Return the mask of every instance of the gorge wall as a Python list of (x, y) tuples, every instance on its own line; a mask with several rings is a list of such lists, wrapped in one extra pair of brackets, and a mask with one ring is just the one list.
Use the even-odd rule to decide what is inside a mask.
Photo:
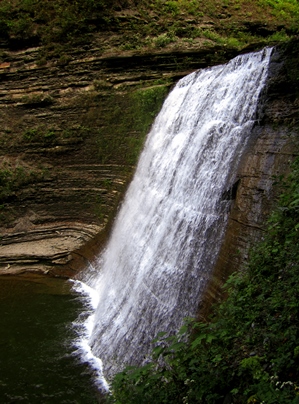
[[(130, 179), (145, 136), (169, 89), (179, 78), (198, 68), (224, 62), (236, 55), (235, 51), (214, 48), (189, 52), (156, 53), (145, 55), (101, 55), (96, 47), (88, 46), (82, 49), (71, 52), (60, 61), (48, 61), (45, 66), (37, 62), (38, 48), (7, 52), (5, 62), (0, 65), (0, 139), (1, 171), (0, 231), (1, 235), (0, 256), (0, 274), (35, 272), (56, 276), (73, 277), (104, 243), (114, 214)], [(265, 98), (266, 102), (262, 120), (255, 128), (256, 140), (248, 152), (240, 168), (239, 181), (231, 196), (235, 199), (225, 241), (208, 296), (217, 297), (219, 282), (242, 262), (248, 251), (249, 241), (261, 237), (265, 218), (269, 212), (274, 196), (272, 175), (284, 174), (288, 168), (288, 162), (296, 153), (293, 143), (298, 130), (298, 41), (277, 50)], [(262, 208), (262, 215), (257, 214), (258, 208)]]
[(146, 134), (169, 89), (179, 78), (196, 69), (212, 63), (223, 62), (234, 56), (235, 51), (215, 49), (213, 54), (206, 50), (138, 55), (133, 56), (127, 53), (103, 56), (100, 48), (93, 44), (82, 49), (72, 50), (61, 59), (48, 61), (44, 64), (39, 64), (40, 48), (34, 48), (15, 51), (5, 50), (5, 61), (0, 66), (0, 230), (1, 237), (0, 256), (0, 274), (16, 274), (26, 272), (34, 272), (66, 277), (73, 276), (87, 261), (102, 244), (120, 199), (132, 174)]
[(238, 269), (245, 268), (249, 253), (255, 242), (261, 240), (266, 227), (267, 218), (275, 205), (275, 201), (279, 193), (279, 177), (287, 175), (290, 169), (290, 164), (299, 153), (298, 145), (299, 123), (299, 79), (298, 58), (299, 42), (294, 41), (287, 45), (274, 49), (270, 66), (268, 81), (263, 96), (260, 114), (260, 120), (254, 128), (253, 142), (249, 147), (239, 168), (238, 180), (231, 192), (230, 198), (234, 199), (225, 238), (220, 252), (213, 276), (207, 289), (206, 296), (199, 308), (200, 315), (205, 317), (209, 311), (211, 303), (222, 296), (221, 287), (229, 274)]

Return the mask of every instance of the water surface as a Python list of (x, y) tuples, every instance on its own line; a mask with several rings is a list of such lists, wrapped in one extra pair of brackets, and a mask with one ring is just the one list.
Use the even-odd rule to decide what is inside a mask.
[(72, 343), (76, 335), (72, 323), (84, 309), (83, 304), (76, 293), (71, 289), (72, 285), (65, 280), (40, 277), (0, 277), (0, 403), (4, 404), (11, 403), (37, 403), (41, 404), (52, 403), (82, 403), (86, 404), (99, 402), (98, 394), (93, 384), (88, 364), (82, 364), (72, 353), (74, 349)]

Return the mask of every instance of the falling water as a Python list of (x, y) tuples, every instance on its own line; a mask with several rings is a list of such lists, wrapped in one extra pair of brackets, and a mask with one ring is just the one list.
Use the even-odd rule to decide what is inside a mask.
[(271, 49), (265, 49), (259, 52), (238, 56), (227, 64), (197, 71), (180, 80), (168, 97), (148, 137), (135, 174), (115, 223), (111, 238), (106, 249), (98, 259), (96, 276), (91, 276), (88, 284), (97, 292), (98, 302), (93, 321), (93, 327), (89, 341), (93, 355), (101, 358), (104, 364), (104, 374), (109, 376), (122, 368), (124, 364), (141, 364), (152, 349), (150, 342), (159, 331), (175, 332), (182, 324), (185, 317), (195, 316), (198, 304), (217, 257), (225, 230), (231, 201), (227, 196), (236, 181), (236, 170), (248, 143), (253, 126), (256, 122), (258, 100), (266, 80)]

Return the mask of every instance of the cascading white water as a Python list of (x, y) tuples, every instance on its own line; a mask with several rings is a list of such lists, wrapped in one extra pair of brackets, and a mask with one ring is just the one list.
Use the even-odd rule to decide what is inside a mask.
[(217, 66), (195, 72), (180, 80), (168, 97), (148, 137), (135, 174), (115, 223), (111, 238), (106, 249), (98, 259), (97, 275), (90, 277), (89, 285), (97, 290), (99, 301), (94, 317), (94, 324), (89, 343), (94, 354), (103, 360), (106, 375), (110, 376), (126, 364), (140, 364), (152, 349), (150, 342), (159, 331), (175, 332), (182, 324), (184, 318), (194, 316), (203, 291), (217, 257), (225, 229), (231, 201), (225, 196), (236, 180), (236, 170), (249, 140), (252, 128), (256, 121), (258, 100), (266, 80), (271, 49), (265, 49), (259, 52), (239, 56), (225, 65)]

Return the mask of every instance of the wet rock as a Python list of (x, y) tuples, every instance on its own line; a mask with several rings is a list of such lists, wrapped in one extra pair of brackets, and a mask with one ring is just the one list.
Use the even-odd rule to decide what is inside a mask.
[(220, 299), (222, 295), (221, 287), (231, 272), (244, 269), (248, 258), (248, 253), (253, 244), (262, 239), (266, 225), (266, 221), (274, 206), (277, 196), (275, 185), (275, 178), (288, 174), (290, 163), (298, 154), (299, 110), (298, 105), (299, 97), (298, 84), (296, 78), (298, 74), (298, 53), (299, 41), (294, 41), (289, 44), (278, 48), (273, 52), (268, 81), (261, 103), (264, 107), (259, 112), (259, 118), (253, 130), (252, 140), (240, 165), (237, 175), (239, 179), (238, 185), (232, 205), (226, 233), (216, 266), (205, 296), (199, 308), (200, 315), (205, 317), (213, 301)]

